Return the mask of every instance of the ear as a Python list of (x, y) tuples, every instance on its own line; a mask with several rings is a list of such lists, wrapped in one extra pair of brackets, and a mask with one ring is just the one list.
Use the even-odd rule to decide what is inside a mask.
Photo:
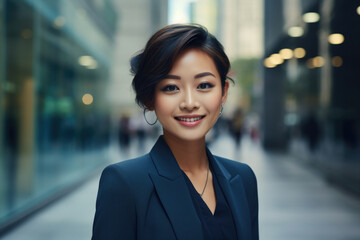
[(154, 104), (148, 103), (145, 104), (146, 110), (147, 108), (150, 112), (151, 111), (155, 110), (154, 106), (152, 105)]
[(224, 105), (227, 99), (228, 92), (229, 86), (229, 82), (227, 81), (225, 81), (225, 85), (223, 91), (222, 98), (222, 102)]

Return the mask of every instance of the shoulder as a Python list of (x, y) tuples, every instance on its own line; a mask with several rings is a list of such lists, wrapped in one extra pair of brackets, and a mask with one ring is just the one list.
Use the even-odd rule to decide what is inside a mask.
[(138, 203), (142, 198), (138, 196), (147, 192), (145, 191), (151, 189), (149, 186), (149, 181), (146, 180), (150, 163), (148, 154), (138, 158), (128, 160), (107, 166), (103, 171), (100, 178), (99, 186), (96, 204), (96, 210), (93, 228), (93, 239), (136, 239), (136, 220), (138, 208)]
[(216, 160), (218, 160), (226, 169), (228, 171), (231, 173), (243, 174), (244, 175), (254, 175), (253, 171), (250, 166), (244, 163), (217, 156), (215, 156)]
[(151, 165), (151, 160), (149, 154), (142, 155), (144, 156), (126, 160), (116, 163), (108, 165), (103, 171), (103, 173), (112, 172), (119, 174), (126, 174), (139, 173), (148, 169), (149, 165), (150, 163)]
[(138, 183), (140, 184), (148, 175), (149, 170), (152, 166), (152, 162), (150, 158), (149, 153), (140, 157), (123, 161), (108, 166), (102, 171), (100, 182), (111, 184), (112, 183), (116, 183), (123, 182), (130, 186)]

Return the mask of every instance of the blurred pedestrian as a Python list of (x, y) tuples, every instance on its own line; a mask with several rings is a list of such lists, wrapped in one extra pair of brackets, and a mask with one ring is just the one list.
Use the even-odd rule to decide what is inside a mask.
[(141, 112), (138, 113), (133, 115), (130, 120), (130, 127), (132, 131), (135, 134), (133, 135), (136, 139), (137, 143), (138, 153), (142, 154), (145, 153), (145, 144), (147, 133), (147, 131), (148, 125), (144, 119), (143, 113)]
[(313, 152), (317, 149), (320, 138), (321, 131), (320, 129), (320, 125), (314, 112), (310, 111), (304, 118), (301, 124), (301, 131), (302, 135), (306, 141), (309, 149), (312, 153)]
[(128, 151), (130, 144), (130, 136), (131, 132), (130, 127), (130, 122), (129, 115), (127, 114), (123, 114), (120, 119), (119, 128), (119, 143), (122, 150), (127, 151)]
[(248, 165), (212, 155), (205, 143), (205, 135), (214, 125), (221, 114), (226, 101), (229, 84), (227, 77), (230, 65), (221, 45), (216, 38), (199, 25), (170, 25), (156, 32), (149, 40), (144, 50), (132, 59), (131, 65), (134, 75), (133, 84), (136, 94), (136, 99), (140, 106), (144, 107), (144, 117), (147, 111), (155, 111), (157, 118), (153, 123), (145, 118), (148, 123), (152, 125), (159, 121), (163, 129), (163, 134), (158, 139), (150, 153), (132, 160), (110, 165), (103, 171), (100, 181), (94, 222), (92, 239), (247, 239), (258, 239), (258, 203), (256, 177)]
[(234, 137), (236, 145), (236, 147), (240, 147), (241, 140), (243, 131), (244, 120), (243, 113), (241, 109), (242, 108), (237, 108), (234, 113), (231, 122), (231, 128), (230, 126), (232, 136)]

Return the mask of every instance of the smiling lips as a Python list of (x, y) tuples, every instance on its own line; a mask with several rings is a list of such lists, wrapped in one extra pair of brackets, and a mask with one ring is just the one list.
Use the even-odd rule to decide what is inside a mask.
[(197, 126), (205, 116), (206, 115), (200, 116), (202, 115), (191, 115), (187, 116), (183, 116), (175, 117), (176, 120), (181, 124), (184, 126), (189, 127)]

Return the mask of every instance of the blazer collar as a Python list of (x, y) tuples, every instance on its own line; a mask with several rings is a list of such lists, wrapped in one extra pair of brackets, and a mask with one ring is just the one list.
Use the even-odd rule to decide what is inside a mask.
[(246, 194), (244, 184), (242, 178), (239, 174), (231, 175), (229, 172), (217, 158), (211, 154), (211, 152), (207, 149), (208, 158), (213, 167), (213, 171), (215, 174), (230, 208), (232, 213), (236, 228), (237, 234), (238, 239), (251, 239), (250, 233), (251, 225), (249, 221), (250, 217), (249, 208), (247, 202)]
[[(198, 217), (195, 209), (185, 181), (180, 168), (170, 149), (161, 135), (150, 152), (150, 155), (158, 173), (150, 173), (154, 185), (160, 199), (168, 215), (178, 239), (203, 239), (201, 223)], [(250, 219), (245, 190), (242, 179), (239, 175), (231, 175), (227, 169), (211, 153), (207, 148), (207, 155), (214, 172), (217, 177), (226, 199), (232, 212), (237, 231), (238, 238), (243, 239), (250, 239), (248, 233), (251, 226), (247, 219)]]
[(156, 191), (172, 226), (177, 239), (203, 239), (202, 226), (195, 209), (184, 178), (182, 176), (181, 170), (177, 162), (170, 149), (161, 135), (150, 153), (151, 158), (157, 170), (157, 172), (150, 171), (150, 175)]
[(229, 181), (230, 180), (232, 176), (231, 175), (228, 171), (212, 154), (208, 148), (206, 149), (207, 153), (208, 159), (213, 168), (214, 173), (218, 176), (222, 176), (223, 177), (227, 180)]
[(160, 176), (164, 177), (170, 180), (173, 180), (183, 175), (180, 168), (173, 154), (164, 139), (163, 135), (161, 135), (150, 152), (150, 155), (157, 170)]

